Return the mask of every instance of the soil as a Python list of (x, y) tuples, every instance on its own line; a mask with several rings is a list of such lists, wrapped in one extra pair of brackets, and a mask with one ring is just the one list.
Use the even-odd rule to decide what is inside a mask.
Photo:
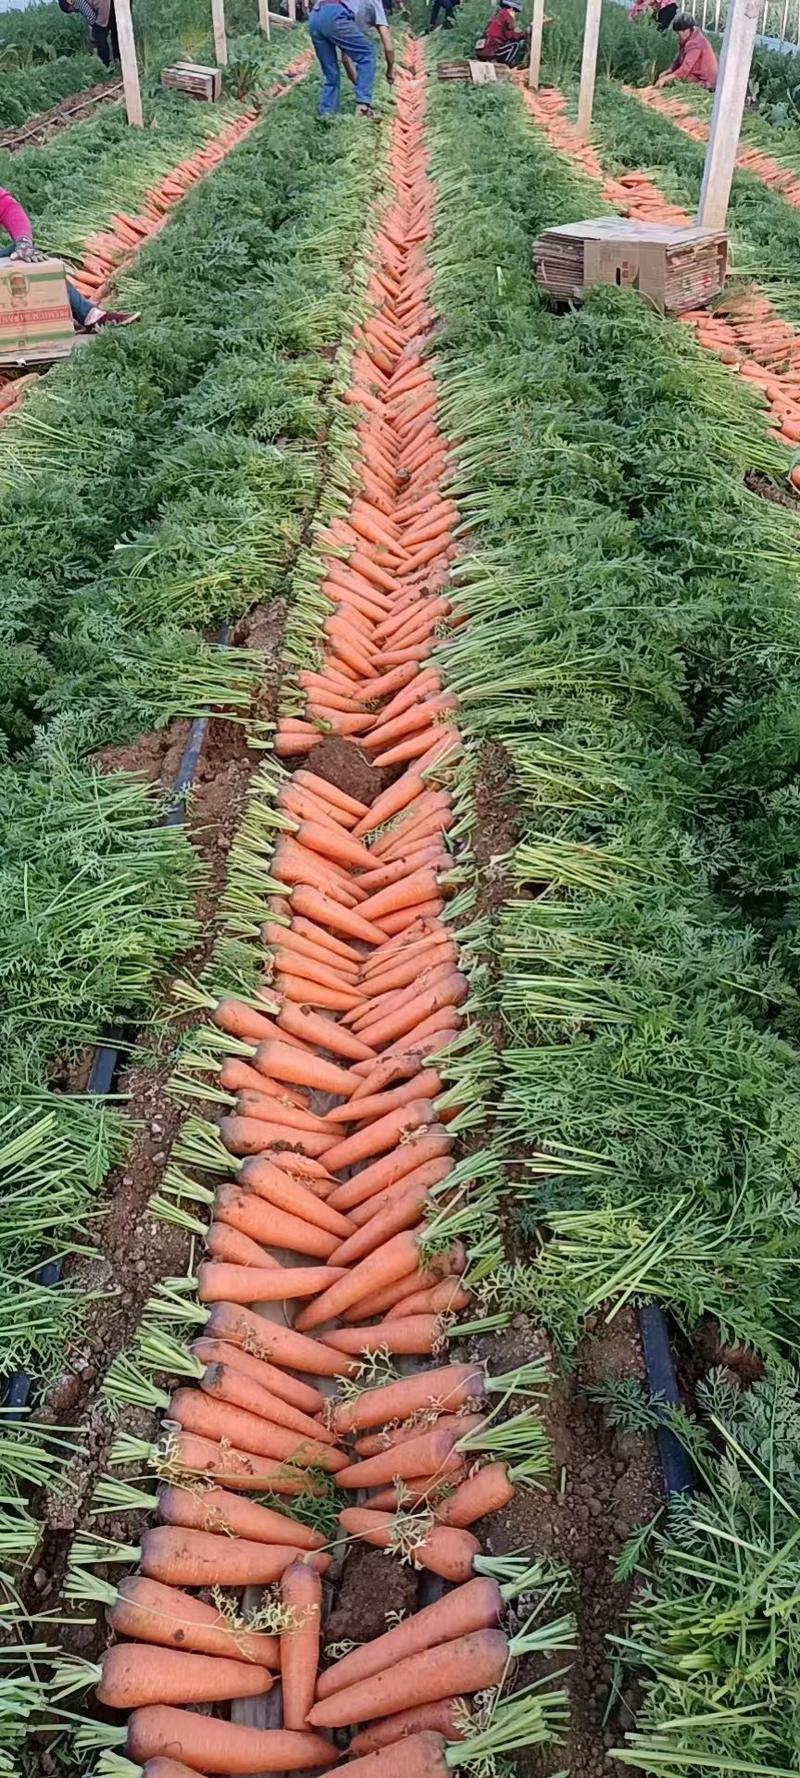
[(412, 1567), (388, 1558), (385, 1552), (357, 1545), (352, 1546), (346, 1558), (334, 1608), (329, 1615), (325, 1628), (325, 1644), (329, 1645), (344, 1641), (365, 1642), (385, 1633), (389, 1613), (408, 1615), (417, 1609), (418, 1576)]
[(757, 471), (748, 471), (744, 478), (746, 486), (752, 491), (767, 501), (795, 512), (800, 508), (800, 494), (790, 485), (783, 486)]
[(122, 96), (122, 81), (98, 83), (91, 87), (70, 95), (46, 111), (28, 120), (22, 125), (0, 136), (0, 149), (12, 152), (21, 148), (41, 145), (63, 129), (86, 117), (88, 112), (105, 102), (119, 102)]
[(322, 741), (305, 756), (302, 763), (306, 768), (345, 793), (370, 806), (387, 782), (387, 775), (373, 765), (368, 756), (358, 744), (348, 739), (330, 738)]
[(500, 743), (484, 742), (478, 752), (475, 785), (476, 821), (472, 838), (472, 846), (478, 867), (479, 883), (478, 907), (481, 915), (493, 915), (508, 899), (509, 887), (503, 861), (518, 839), (516, 808), (514, 804), (514, 773), (506, 751)]
[[(608, 1760), (607, 1749), (619, 1743), (630, 1720), (625, 1693), (604, 1718), (611, 1701), (613, 1677), (606, 1637), (622, 1630), (633, 1584), (614, 1581), (614, 1566), (631, 1531), (652, 1519), (662, 1501), (656, 1445), (651, 1438), (623, 1434), (606, 1425), (601, 1408), (589, 1399), (586, 1390), (609, 1379), (632, 1378), (644, 1384), (644, 1365), (634, 1312), (626, 1309), (609, 1325), (598, 1317), (588, 1324), (571, 1375), (561, 1371), (542, 1333), (520, 1316), (507, 1331), (470, 1345), (470, 1356), (485, 1359), (494, 1374), (502, 1374), (539, 1355), (549, 1358), (554, 1380), (542, 1411), (552, 1449), (552, 1469), (546, 1488), (518, 1491), (508, 1508), (473, 1528), (489, 1554), (531, 1549), (569, 1567), (572, 1578), (572, 1606), (578, 1623), (576, 1653), (521, 1662), (516, 1677), (520, 1686), (571, 1663), (563, 1683), (569, 1693), (571, 1725), (564, 1746), (515, 1755), (518, 1778), (544, 1778), (567, 1767), (571, 1778), (623, 1778), (626, 1768)], [(522, 1399), (510, 1404), (511, 1412), (524, 1407)]]

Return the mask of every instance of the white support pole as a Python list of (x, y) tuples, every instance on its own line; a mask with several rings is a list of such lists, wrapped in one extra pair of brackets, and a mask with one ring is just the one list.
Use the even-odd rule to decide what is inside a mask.
[(730, 0), (726, 22), (697, 216), (698, 226), (716, 230), (725, 229), (731, 187), (740, 134), (761, 0)]
[(114, 13), (118, 40), (126, 110), (128, 125), (143, 128), (143, 117), (137, 57), (130, 8), (130, 0), (114, 0)]
[(533, 0), (533, 7), (528, 75), (528, 86), (532, 89), (538, 89), (540, 77), (541, 57), (544, 16), (544, 0)]
[(296, 4), (296, 0), (288, 0), (288, 14), (291, 24), (294, 25), (297, 19)]
[(228, 60), (224, 0), (212, 0), (212, 23), (215, 59), (218, 67), (225, 67)]
[(577, 120), (577, 134), (582, 141), (587, 141), (590, 133), (592, 116), (602, 4), (602, 0), (586, 0), (586, 9)]
[(269, 13), (268, 0), (258, 0), (258, 13), (259, 29), (265, 36), (267, 41), (271, 41), (271, 31)]

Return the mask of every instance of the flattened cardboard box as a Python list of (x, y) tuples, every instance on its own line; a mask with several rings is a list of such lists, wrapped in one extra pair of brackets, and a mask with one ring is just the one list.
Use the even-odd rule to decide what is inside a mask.
[(40, 360), (65, 356), (73, 349), (76, 337), (67, 296), (64, 267), (60, 259), (47, 259), (30, 263), (0, 258), (0, 363), (18, 362), (32, 355)]
[(636, 222), (612, 216), (550, 229), (537, 241), (537, 249), (549, 241), (571, 243), (583, 251), (581, 288), (607, 283), (622, 288), (634, 287), (662, 309), (678, 310), (705, 302), (722, 289), (727, 269), (727, 237), (723, 232), (703, 229), (692, 225), (681, 226)]

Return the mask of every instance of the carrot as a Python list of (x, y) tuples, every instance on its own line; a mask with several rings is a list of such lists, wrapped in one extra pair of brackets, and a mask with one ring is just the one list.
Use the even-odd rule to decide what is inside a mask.
[(260, 1044), (254, 1058), (256, 1068), (278, 1078), (339, 1095), (348, 1095), (354, 1089), (352, 1076), (339, 1066), (317, 1057), (306, 1050), (303, 1045), (278, 1032), (281, 1041)]
[(371, 1457), (345, 1464), (338, 1469), (338, 1485), (346, 1488), (375, 1487), (390, 1483), (398, 1477), (414, 1477), (430, 1473), (448, 1474), (460, 1460), (456, 1447), (460, 1436), (459, 1430), (441, 1431), (436, 1426), (431, 1430), (420, 1432), (400, 1445), (388, 1447)]
[(371, 1254), (344, 1277), (338, 1280), (298, 1317), (296, 1325), (299, 1331), (304, 1332), (333, 1319), (370, 1291), (401, 1277), (415, 1268), (419, 1259), (416, 1238), (406, 1232), (397, 1235), (376, 1253)]
[(288, 1730), (300, 1730), (306, 1727), (308, 1713), (314, 1702), (319, 1655), (322, 1589), (320, 1578), (304, 1561), (298, 1561), (287, 1568), (281, 1578), (280, 1595), (282, 1604), (290, 1610), (294, 1618), (292, 1627), (283, 1632), (280, 1639), (283, 1723)]
[(157, 1757), (145, 1763), (141, 1770), (141, 1778), (198, 1778), (197, 1772), (180, 1761), (176, 1761), (170, 1758)]
[(367, 813), (367, 806), (348, 793), (343, 791), (334, 783), (309, 770), (303, 769), (294, 774), (293, 783), (309, 789), (329, 803), (358, 818)]
[(367, 1322), (376, 1317), (388, 1317), (388, 1312), (416, 1292), (438, 1281), (438, 1274), (433, 1271), (424, 1271), (417, 1267), (413, 1272), (384, 1290), (373, 1293), (345, 1313), (345, 1321)]
[(221, 1774), (228, 1778), (238, 1778), (254, 1772), (293, 1771), (334, 1764), (338, 1756), (337, 1750), (321, 1736), (284, 1730), (260, 1730), (184, 1710), (161, 1706), (152, 1706), (135, 1710), (129, 1721), (125, 1751), (132, 1760), (142, 1763), (164, 1754), (182, 1761), (195, 1773)]
[(284, 1369), (274, 1366), (227, 1342), (201, 1337), (190, 1345), (191, 1355), (205, 1365), (219, 1363), (234, 1366), (289, 1405), (310, 1416), (316, 1415), (322, 1411), (325, 1399), (320, 1390), (289, 1375)]
[(434, 1121), (430, 1099), (418, 1099), (401, 1105), (349, 1137), (332, 1145), (327, 1151), (332, 1171), (338, 1171), (392, 1149), (405, 1141), (411, 1132), (431, 1125)]
[(327, 1049), (343, 1057), (353, 1060), (374, 1059), (374, 1052), (370, 1045), (345, 1030), (339, 1023), (315, 1013), (306, 1007), (284, 1003), (279, 1018), (280, 1029), (302, 1040), (310, 1047), (314, 1046)]
[(416, 773), (408, 771), (377, 798), (366, 815), (360, 819), (353, 831), (355, 837), (359, 838), (381, 826), (410, 805), (419, 796), (423, 794), (427, 787), (423, 779)]
[(453, 1697), (409, 1709), (379, 1720), (352, 1737), (348, 1751), (357, 1757), (378, 1752), (409, 1736), (428, 1731), (444, 1737), (447, 1742), (456, 1742), (466, 1738), (468, 1731), (465, 1725), (467, 1705), (463, 1697)]
[(135, 1641), (212, 1656), (221, 1655), (229, 1659), (275, 1669), (281, 1664), (278, 1638), (234, 1626), (223, 1613), (182, 1590), (166, 1586), (140, 1575), (131, 1575), (120, 1580), (116, 1599), (106, 1612), (107, 1622), (117, 1635), (131, 1638)]
[(345, 986), (334, 989), (322, 984), (310, 974), (295, 973), (285, 968), (275, 976), (274, 989), (282, 1000), (319, 1010), (345, 1013), (358, 1009), (363, 1003), (363, 993)]
[[(413, 1078), (425, 1079), (434, 1070), (423, 1070), (421, 1075), (417, 1076), (416, 1071), (422, 1063), (446, 1046), (439, 1033), (433, 1032), (427, 1039), (403, 1052), (402, 1050), (377, 1062), (371, 1073), (363, 1077), (361, 1083), (351, 1094), (352, 1111), (350, 1121), (354, 1121), (358, 1116), (357, 1106), (366, 1098), (381, 1095), (391, 1087), (394, 1081), (409, 1085)], [(457, 1034), (454, 1022), (451, 1028), (450, 1040)], [(346, 1107), (337, 1107), (343, 1114)]]
[[(227, 999), (220, 1001), (212, 1013), (213, 1023), (228, 1034), (256, 1044), (281, 1035), (270, 1019), (237, 1000)], [(284, 1038), (285, 1042), (295, 1042), (291, 1039)]]
[(261, 1493), (268, 1490), (280, 1496), (294, 1496), (307, 1492), (318, 1494), (322, 1491), (305, 1470), (287, 1463), (271, 1461), (256, 1453), (241, 1450), (227, 1442), (220, 1442), (179, 1429), (170, 1433), (161, 1457), (157, 1457), (157, 1463), (188, 1478), (196, 1476), (206, 1485), (219, 1481), (229, 1490)]
[(169, 1526), (158, 1526), (144, 1531), (141, 1541), (140, 1561), (142, 1572), (148, 1577), (176, 1587), (202, 1588), (220, 1586), (244, 1587), (250, 1584), (268, 1585), (279, 1579), (285, 1568), (301, 1555), (320, 1572), (325, 1572), (331, 1559), (323, 1552), (301, 1552), (296, 1547), (258, 1542)]
[(244, 1234), (222, 1222), (212, 1222), (205, 1237), (206, 1252), (211, 1258), (238, 1266), (250, 1266), (265, 1267), (273, 1263), (267, 1250)]
[[(427, 1288), (417, 1291), (403, 1300), (401, 1312), (406, 1316), (417, 1314), (444, 1314), (458, 1312), (468, 1307), (472, 1299), (471, 1294), (464, 1289), (457, 1278), (446, 1278)], [(392, 1319), (396, 1310), (390, 1309), (386, 1319)]]
[[(442, 1013), (464, 1003), (469, 990), (466, 978), (446, 964), (444, 974), (435, 979), (431, 985), (397, 1005), (378, 1021), (368, 1027), (368, 1040), (373, 1049), (407, 1038), (421, 1023), (434, 1013)], [(337, 1154), (338, 1148), (330, 1151)], [(334, 1170), (339, 1167), (336, 1161)]]
[(315, 1728), (345, 1726), (453, 1695), (459, 1690), (469, 1694), (499, 1684), (505, 1673), (508, 1647), (506, 1636), (499, 1630), (483, 1629), (456, 1638), (424, 1652), (407, 1656), (381, 1672), (339, 1691), (333, 1697), (316, 1703), (309, 1714), (309, 1721)]
[(441, 1078), (433, 1069), (428, 1069), (388, 1090), (353, 1099), (348, 1105), (334, 1107), (326, 1114), (326, 1121), (333, 1130), (334, 1125), (365, 1121), (371, 1122), (386, 1114), (396, 1111), (409, 1103), (435, 1099), (445, 1090)]
[[(480, 1541), (467, 1531), (450, 1528), (437, 1524), (426, 1530), (425, 1523), (420, 1521), (420, 1540), (413, 1548), (411, 1558), (414, 1566), (424, 1569), (451, 1583), (461, 1584), (472, 1578), (474, 1561), (481, 1551)], [(369, 1545), (391, 1550), (397, 1522), (390, 1513), (382, 1513), (367, 1509), (354, 1508), (345, 1510), (338, 1516), (341, 1528), (350, 1535), (361, 1536)]]
[(384, 1347), (392, 1354), (426, 1356), (436, 1352), (441, 1343), (443, 1330), (442, 1317), (416, 1314), (408, 1317), (401, 1316), (366, 1327), (345, 1327), (325, 1334), (325, 1344), (342, 1353), (354, 1356), (374, 1352)]
[(329, 1133), (324, 1120), (302, 1107), (293, 1106), (282, 1098), (279, 1087), (274, 1095), (264, 1091), (262, 1082), (262, 1091), (244, 1089), (238, 1096), (236, 1110), (238, 1116), (260, 1120), (284, 1123), (289, 1131), (295, 1129), (320, 1134)]
[(433, 1403), (440, 1404), (442, 1411), (455, 1412), (481, 1401), (485, 1392), (485, 1373), (482, 1367), (461, 1363), (420, 1372), (392, 1383), (365, 1390), (352, 1400), (338, 1403), (333, 1413), (332, 1426), (339, 1435), (406, 1419), (420, 1411), (427, 1412)]
[(335, 1443), (334, 1437), (318, 1420), (303, 1412), (251, 1376), (244, 1374), (236, 1364), (219, 1359), (205, 1366), (198, 1380), (200, 1388), (209, 1396), (233, 1406), (242, 1407), (277, 1425), (295, 1431), (300, 1435), (331, 1444)]
[(289, 942), (278, 946), (273, 953), (273, 966), (278, 971), (306, 977), (318, 986), (326, 986), (336, 991), (351, 992), (356, 1002), (364, 997), (364, 990), (358, 988), (354, 971), (352, 979), (339, 967), (334, 968), (328, 962), (322, 961), (321, 953), (312, 953), (310, 945), (304, 950), (301, 943), (297, 945), (290, 934)]
[(349, 983), (359, 981), (358, 963), (332, 953), (328, 946), (300, 934), (296, 925), (286, 928), (276, 922), (266, 922), (262, 929), (262, 935), (267, 945), (276, 949), (282, 949), (309, 960), (330, 970), (335, 979)]
[(395, 1665), (400, 1661), (476, 1631), (493, 1628), (500, 1623), (504, 1603), (499, 1585), (490, 1578), (475, 1578), (415, 1613), (384, 1634), (352, 1650), (320, 1676), (317, 1686), (317, 1700), (323, 1701)]
[(379, 927), (365, 920), (357, 913), (344, 908), (327, 894), (309, 885), (298, 885), (292, 891), (291, 904), (294, 911), (333, 929), (334, 933), (341, 933), (371, 945), (379, 945), (386, 936)]
[(250, 1305), (257, 1302), (283, 1302), (315, 1295), (326, 1289), (333, 1280), (334, 1270), (341, 1276), (344, 1269), (327, 1266), (313, 1267), (258, 1267), (250, 1265), (233, 1265), (218, 1261), (200, 1263), (197, 1271), (199, 1299), (201, 1303), (230, 1302)]
[(338, 1244), (338, 1239), (317, 1224), (312, 1224), (278, 1209), (254, 1191), (226, 1181), (218, 1189), (215, 1201), (215, 1215), (218, 1220), (231, 1226), (254, 1241), (263, 1245), (269, 1244), (321, 1260), (327, 1260)]
[(220, 1656), (209, 1656), (160, 1647), (157, 1651), (148, 1644), (118, 1643), (105, 1651), (99, 1663), (100, 1678), (94, 1692), (100, 1703), (114, 1709), (125, 1710), (148, 1704), (194, 1704), (261, 1695), (271, 1688), (272, 1677), (264, 1667), (252, 1666)]
[(301, 1109), (305, 1102), (302, 1096), (294, 1091), (284, 1083), (272, 1081), (255, 1067), (235, 1057), (226, 1057), (218, 1074), (219, 1085), (226, 1091), (236, 1093), (248, 1089), (263, 1093), (268, 1090), (279, 1092), (290, 1103), (294, 1103)]
[(440, 1524), (460, 1528), (466, 1528), (480, 1518), (502, 1511), (513, 1498), (515, 1492), (504, 1463), (492, 1462), (476, 1470), (457, 1486), (454, 1492), (435, 1509), (435, 1517)]
[[(238, 1495), (213, 1484), (203, 1488), (167, 1484), (158, 1491), (158, 1513), (163, 1523), (232, 1536), (241, 1536), (252, 1541), (296, 1546), (304, 1551), (322, 1549), (326, 1543), (324, 1536), (289, 1515), (242, 1498)], [(263, 1664), (271, 1665), (265, 1658)]]
[[(400, 1231), (417, 1227), (422, 1220), (431, 1196), (429, 1187), (422, 1182), (394, 1187), (384, 1200), (378, 1200), (373, 1213), (337, 1251), (335, 1263), (345, 1268), (352, 1266)], [(244, 1271), (248, 1272), (252, 1269), (245, 1266)]]
[(349, 1466), (343, 1454), (318, 1440), (299, 1437), (297, 1433), (263, 1419), (255, 1413), (211, 1399), (195, 1388), (181, 1387), (173, 1393), (169, 1406), (169, 1416), (184, 1429), (205, 1438), (222, 1442), (228, 1440), (255, 1455), (305, 1468), (316, 1466), (332, 1473)]
[(391, 1186), (429, 1161), (437, 1160), (450, 1154), (452, 1144), (444, 1129), (432, 1124), (419, 1126), (409, 1139), (388, 1155), (381, 1157), (335, 1189), (328, 1200), (330, 1206), (345, 1212)]
[(327, 1349), (321, 1341), (304, 1337), (301, 1333), (268, 1321), (239, 1306), (218, 1303), (211, 1309), (206, 1330), (211, 1336), (241, 1347), (248, 1353), (277, 1365), (284, 1366), (314, 1376), (350, 1375), (353, 1368)]
[(362, 960), (361, 955), (352, 944), (326, 930), (319, 924), (307, 918), (292, 916), (292, 932), (311, 940), (324, 951), (332, 953), (334, 960), (341, 959), (346, 962), (360, 966)]
[(335, 1210), (296, 1179), (284, 1173), (270, 1161), (260, 1157), (244, 1162), (238, 1174), (240, 1183), (283, 1210), (317, 1226), (345, 1240), (353, 1231), (354, 1226), (350, 1220)]

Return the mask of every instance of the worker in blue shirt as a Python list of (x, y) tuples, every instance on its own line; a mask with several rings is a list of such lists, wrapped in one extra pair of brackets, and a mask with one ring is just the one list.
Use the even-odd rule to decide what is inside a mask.
[(318, 107), (318, 117), (329, 120), (338, 110), (340, 87), (340, 54), (347, 74), (354, 84), (357, 115), (373, 119), (372, 101), (377, 59), (374, 43), (368, 34), (374, 27), (381, 41), (385, 58), (387, 82), (393, 83), (394, 51), (383, 0), (315, 0), (308, 22), (314, 48), (323, 73), (323, 84)]

